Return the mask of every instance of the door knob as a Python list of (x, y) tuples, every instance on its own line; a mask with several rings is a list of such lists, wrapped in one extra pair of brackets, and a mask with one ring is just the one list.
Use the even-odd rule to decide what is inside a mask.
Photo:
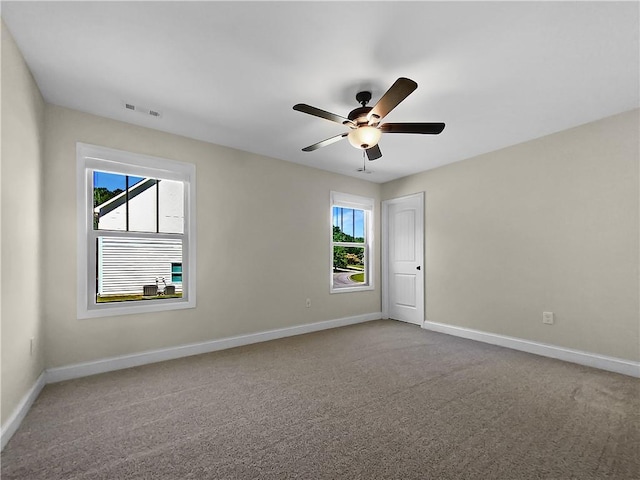
[(421, 266), (417, 266), (416, 268), (417, 270), (421, 270)]

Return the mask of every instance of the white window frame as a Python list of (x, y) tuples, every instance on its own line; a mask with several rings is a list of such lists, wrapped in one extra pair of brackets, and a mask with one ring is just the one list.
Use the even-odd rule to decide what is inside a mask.
[[(77, 316), (81, 319), (182, 309), (196, 307), (196, 196), (195, 165), (188, 163), (81, 143), (77, 143)], [(97, 296), (95, 279), (96, 271), (96, 240), (98, 236), (107, 237), (166, 238), (182, 238), (183, 292), (182, 298), (144, 300), (128, 302), (96, 303)], [(172, 234), (95, 230), (93, 224), (93, 170), (141, 177), (180, 181), (184, 183), (184, 234)]]
[[(339, 192), (331, 191), (330, 196), (329, 221), (330, 226), (329, 231), (329, 243), (330, 247), (329, 258), (329, 267), (330, 293), (345, 293), (374, 290), (374, 266), (372, 261), (373, 243), (373, 227), (374, 209), (375, 201), (371, 198)], [(365, 212), (365, 224), (364, 228), (365, 234), (364, 252), (365, 264), (365, 279), (368, 281), (364, 284), (351, 287), (333, 288), (333, 268), (334, 246), (347, 246), (352, 245), (347, 243), (333, 241), (333, 207), (341, 207), (362, 210)]]

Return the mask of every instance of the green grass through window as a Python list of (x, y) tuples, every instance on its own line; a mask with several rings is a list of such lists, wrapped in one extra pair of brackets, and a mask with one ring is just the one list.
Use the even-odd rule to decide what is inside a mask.
[(182, 298), (182, 293), (177, 293), (172, 295), (157, 295), (153, 296), (133, 295), (116, 295), (100, 297), (99, 295), (97, 298), (97, 303), (102, 303), (123, 302), (127, 301), (148, 300), (162, 299), (173, 298)]
[(364, 273), (356, 273), (358, 274), (351, 275), (350, 278), (352, 281), (359, 282), (364, 282)]

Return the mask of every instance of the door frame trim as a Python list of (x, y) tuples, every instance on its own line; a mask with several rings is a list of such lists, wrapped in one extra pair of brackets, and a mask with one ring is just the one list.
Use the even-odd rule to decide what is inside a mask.
[(423, 288), (422, 296), (421, 317), (421, 324), (424, 325), (426, 314), (425, 306), (426, 302), (425, 261), (425, 251), (426, 231), (424, 218), (425, 208), (425, 191), (415, 193), (382, 201), (381, 224), (382, 242), (381, 240), (382, 258), (381, 272), (382, 304), (382, 315), (384, 319), (389, 319), (389, 226), (388, 216), (389, 210), (389, 205), (403, 201), (412, 198), (419, 198), (421, 205), (423, 216), (423, 230), (421, 250), (422, 252), (422, 267), (421, 271)]

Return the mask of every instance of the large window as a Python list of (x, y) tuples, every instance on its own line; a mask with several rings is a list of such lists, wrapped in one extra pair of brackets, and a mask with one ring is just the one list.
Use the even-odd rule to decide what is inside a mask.
[(331, 192), (331, 293), (337, 293), (372, 289), (372, 268), (370, 260), (373, 199), (335, 192)]
[(195, 307), (195, 167), (189, 164), (78, 143), (78, 317), (83, 318)]

